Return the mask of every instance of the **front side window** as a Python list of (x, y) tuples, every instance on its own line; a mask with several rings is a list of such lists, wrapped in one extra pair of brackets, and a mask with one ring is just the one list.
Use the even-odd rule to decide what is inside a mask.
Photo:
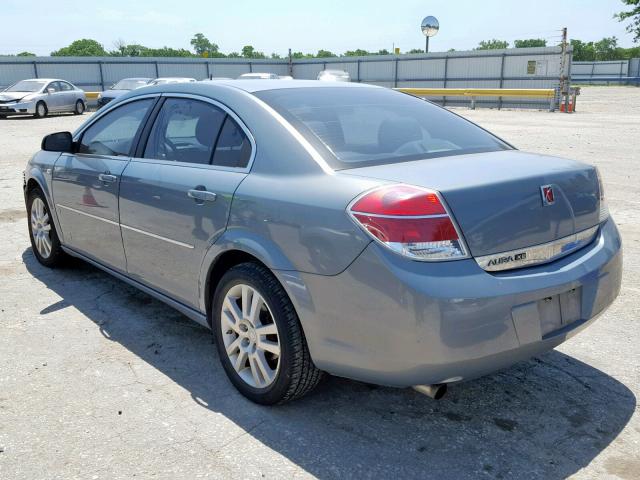
[(61, 90), (60, 87), (59, 82), (51, 82), (47, 87), (47, 91), (53, 89), (54, 92), (58, 92)]
[(280, 113), (304, 136), (313, 144), (326, 152), (327, 161), (336, 169), (354, 168), (369, 165), (384, 164), (438, 157), (510, 149), (509, 145), (472, 123), (442, 108), (418, 98), (383, 88), (332, 87), (321, 88), (278, 89), (253, 93)]
[(144, 119), (146, 114), (154, 99), (143, 99), (128, 103), (111, 111), (100, 118), (85, 130), (82, 136), (77, 153), (112, 156), (129, 155), (133, 141)]
[(163, 104), (151, 130), (144, 152), (143, 157), (158, 159), (200, 164), (210, 164), (215, 144), (226, 115), (223, 111), (210, 104), (196, 100), (181, 98), (169, 98)]

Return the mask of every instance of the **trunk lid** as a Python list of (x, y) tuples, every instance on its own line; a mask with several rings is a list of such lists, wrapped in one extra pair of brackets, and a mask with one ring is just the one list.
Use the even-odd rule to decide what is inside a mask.
[[(599, 191), (597, 175), (594, 167), (572, 160), (508, 150), (504, 151), (437, 158), (408, 162), (340, 170), (340, 174), (354, 175), (410, 184), (438, 190), (443, 196), (460, 228), (473, 257), (509, 251), (553, 241), (576, 233), (597, 225), (599, 221)], [(551, 185), (555, 202), (549, 205), (544, 205), (542, 187)]]

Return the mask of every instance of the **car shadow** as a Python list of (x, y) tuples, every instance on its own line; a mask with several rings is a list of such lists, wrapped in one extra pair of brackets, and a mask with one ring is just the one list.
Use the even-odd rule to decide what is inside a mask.
[(313, 394), (284, 406), (262, 407), (245, 400), (229, 383), (220, 364), (209, 332), (164, 304), (79, 260), (70, 268), (51, 271), (38, 264), (29, 248), (22, 256), (28, 271), (61, 297), (59, 301), (43, 309), (41, 315), (72, 306), (92, 321), (106, 338), (121, 345), (190, 393), (193, 400), (204, 409), (224, 415), (251, 436), (317, 478), (421, 478), (438, 476), (444, 478), (474, 478), (481, 475), (493, 478), (560, 479), (572, 475), (587, 465), (614, 440), (630, 419), (636, 407), (636, 399), (630, 390), (609, 375), (558, 351), (553, 351), (499, 373), (452, 387), (443, 400), (434, 401), (411, 390), (380, 387), (333, 377), (327, 378)]

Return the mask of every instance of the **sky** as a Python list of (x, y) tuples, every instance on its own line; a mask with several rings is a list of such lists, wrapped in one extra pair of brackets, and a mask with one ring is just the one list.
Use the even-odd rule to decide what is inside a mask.
[(423, 17), (434, 14), (439, 20), (440, 32), (430, 40), (430, 51), (462, 50), (475, 48), (480, 40), (494, 38), (510, 41), (523, 38), (546, 38), (551, 45), (560, 42), (560, 28), (567, 26), (570, 38), (590, 41), (616, 35), (622, 47), (633, 46), (632, 35), (626, 32), (623, 24), (612, 18), (614, 13), (626, 9), (620, 0), (531, 0), (527, 1), (483, 0), (402, 0), (396, 3), (388, 0), (327, 0), (310, 2), (302, 0), (262, 1), (236, 0), (111, 0), (100, 2), (81, 0), (0, 0), (0, 54), (14, 54), (25, 50), (41, 55), (47, 55), (79, 38), (91, 38), (99, 41), (109, 51), (117, 40), (153, 47), (191, 48), (189, 41), (198, 31), (219, 45), (221, 52), (240, 51), (245, 44), (268, 54), (275, 52), (285, 56), (288, 50), (316, 53), (320, 48), (338, 53), (359, 48), (372, 51), (397, 47), (404, 51), (414, 48), (424, 48), (424, 39), (419, 27)]

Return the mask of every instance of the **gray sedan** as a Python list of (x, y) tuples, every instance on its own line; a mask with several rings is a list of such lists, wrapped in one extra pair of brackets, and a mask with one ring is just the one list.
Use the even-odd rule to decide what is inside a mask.
[(522, 152), (479, 127), (432, 103), (384, 88), (358, 84), (309, 81), (247, 80), (187, 83), (140, 88), (114, 100), (74, 132), (51, 133), (26, 167), (24, 188), (33, 252), (40, 263), (51, 268), (63, 264), (69, 255), (79, 257), (163, 301), (212, 330), (220, 361), (231, 381), (248, 399), (268, 405), (298, 398), (315, 387), (325, 372), (372, 383), (414, 388), (436, 399), (443, 395), (447, 385), (472, 379), (552, 349), (593, 322), (615, 300), (620, 288), (622, 264), (621, 238), (607, 208), (599, 173), (594, 167), (570, 160)]
[(68, 112), (80, 115), (86, 110), (86, 93), (65, 80), (55, 79), (26, 79), (18, 82), (8, 87), (0, 93), (0, 117), (5, 117), (11, 115), (32, 115), (39, 119), (51, 113), (57, 113)]

